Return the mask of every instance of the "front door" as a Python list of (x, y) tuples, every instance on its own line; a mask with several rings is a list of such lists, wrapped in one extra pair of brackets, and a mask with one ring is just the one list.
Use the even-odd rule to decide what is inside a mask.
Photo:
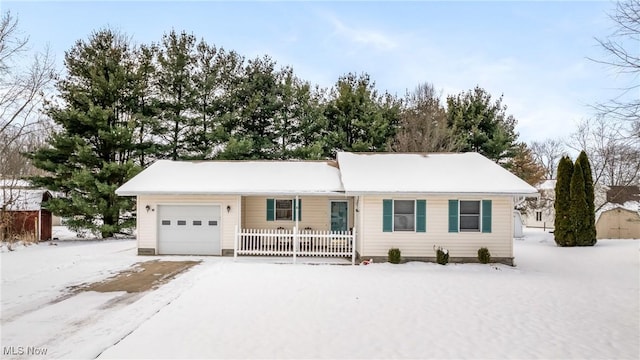
[(330, 204), (331, 227), (331, 231), (348, 231), (348, 201), (331, 201)]

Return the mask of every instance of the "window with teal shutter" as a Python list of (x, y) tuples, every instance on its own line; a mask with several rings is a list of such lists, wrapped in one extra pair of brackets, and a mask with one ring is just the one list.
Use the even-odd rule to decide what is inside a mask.
[(275, 199), (266, 199), (266, 207), (267, 211), (266, 218), (267, 221), (274, 221), (275, 219)]
[(426, 232), (426, 200), (416, 200), (416, 232)]
[(392, 200), (388, 199), (384, 199), (383, 202), (383, 232), (392, 232), (393, 209)]
[(453, 233), (454, 232), (458, 232), (458, 200), (449, 200), (449, 232)]
[(482, 200), (482, 232), (485, 233), (491, 233), (492, 229), (492, 200)]

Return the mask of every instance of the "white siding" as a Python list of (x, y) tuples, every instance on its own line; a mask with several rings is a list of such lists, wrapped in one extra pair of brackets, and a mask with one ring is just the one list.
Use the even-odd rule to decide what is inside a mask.
[[(362, 244), (358, 249), (362, 257), (375, 256), (387, 256), (388, 250), (395, 247), (400, 249), (403, 257), (435, 257), (434, 246), (441, 246), (449, 250), (451, 257), (477, 257), (477, 250), (481, 247), (487, 247), (493, 257), (513, 258), (513, 199), (509, 197), (466, 197), (444, 196), (416, 197), (367, 196), (361, 197), (360, 212), (363, 222), (358, 234), (358, 241)], [(468, 232), (448, 233), (448, 199), (475, 200), (492, 200), (492, 233)], [(407, 200), (420, 199), (425, 199), (427, 203), (426, 216), (426, 233), (410, 232), (382, 232), (383, 199)]]
[[(194, 204), (205, 204), (220, 205), (221, 211), (221, 245), (222, 249), (234, 249), (235, 226), (239, 223), (241, 210), (241, 202), (239, 196), (208, 195), (139, 195), (137, 201), (137, 236), (138, 248), (152, 248), (157, 250), (157, 206), (165, 204), (183, 205)], [(146, 209), (147, 205), (151, 208), (148, 212)], [(227, 213), (227, 206), (231, 208)]]
[[(306, 196), (301, 196), (302, 212), (301, 221), (299, 221), (299, 228), (302, 229), (308, 227), (314, 230), (330, 230), (330, 200), (347, 200), (349, 203), (349, 228), (353, 227), (353, 199), (342, 197)], [(258, 196), (242, 197), (243, 209), (242, 218), (243, 220), (242, 227), (252, 229), (276, 229), (281, 226), (288, 229), (295, 227), (295, 221), (266, 221), (266, 202), (267, 198), (282, 199), (292, 199), (295, 197), (279, 196), (272, 196), (266, 197)]]

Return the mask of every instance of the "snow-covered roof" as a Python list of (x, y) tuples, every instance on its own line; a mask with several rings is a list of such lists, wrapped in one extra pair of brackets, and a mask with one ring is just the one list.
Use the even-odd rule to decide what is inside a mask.
[(603, 213), (611, 210), (618, 209), (624, 209), (629, 211), (636, 212), (640, 213), (640, 201), (627, 201), (626, 203), (620, 204), (609, 202), (605, 203), (601, 208), (596, 211), (596, 222)]
[(17, 211), (35, 211), (40, 210), (45, 195), (49, 191), (41, 189), (31, 189), (15, 188), (13, 189), (5, 188), (0, 190), (0, 207), (6, 206), (6, 210)]
[(490, 194), (501, 195), (534, 196), (538, 194), (536, 189), (491, 160), (477, 153), (436, 153), (432, 154), (380, 153), (357, 153), (339, 152), (337, 158), (346, 194), (386, 193), (433, 194)]
[(555, 188), (557, 180), (555, 179), (548, 179), (546, 180), (545, 180), (536, 185), (536, 188), (539, 190), (555, 190)]
[(326, 194), (343, 193), (343, 189), (338, 168), (327, 161), (181, 161), (159, 160), (116, 190), (117, 195), (129, 196), (143, 194), (268, 194), (278, 194), (282, 195), (293, 194)]
[(31, 185), (29, 181), (20, 179), (0, 179), (0, 188), (27, 188), (31, 187)]

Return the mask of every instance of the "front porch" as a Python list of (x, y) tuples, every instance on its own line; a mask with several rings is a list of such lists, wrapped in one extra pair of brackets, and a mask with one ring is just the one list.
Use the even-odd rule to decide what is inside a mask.
[(351, 259), (351, 263), (355, 264), (356, 255), (355, 246), (356, 233), (354, 229), (346, 231), (316, 230), (305, 229), (301, 230), (296, 226), (291, 229), (241, 229), (235, 226), (234, 257), (245, 255), (262, 256), (291, 256), (295, 264), (298, 257), (346, 257)]

